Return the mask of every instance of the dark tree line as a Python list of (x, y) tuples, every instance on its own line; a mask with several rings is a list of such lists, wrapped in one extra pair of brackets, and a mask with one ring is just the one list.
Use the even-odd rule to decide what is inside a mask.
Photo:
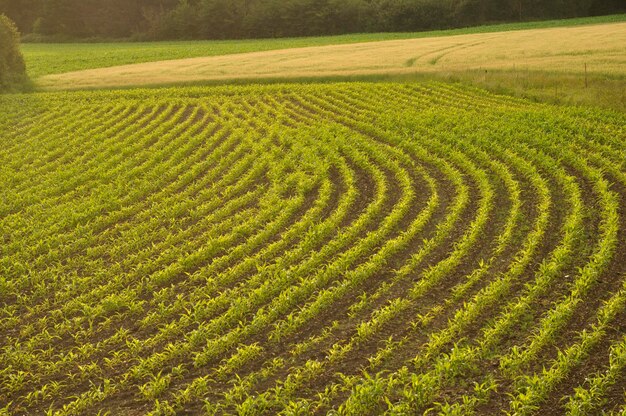
[(213, 39), (341, 34), (354, 32), (411, 31), (468, 26), (485, 23), (586, 16), (622, 12), (626, 12), (626, 1), (622, 0), (0, 0), (0, 13), (4, 13), (16, 22), (22, 33), (72, 38), (98, 38), (193, 39)]

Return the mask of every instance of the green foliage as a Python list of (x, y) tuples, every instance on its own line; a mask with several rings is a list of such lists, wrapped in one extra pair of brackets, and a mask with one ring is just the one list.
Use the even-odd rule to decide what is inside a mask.
[(20, 30), (35, 39), (120, 38), (136, 37), (154, 39), (224, 39), (321, 35), (385, 31), (413, 31), (477, 25), (494, 22), (575, 17), (626, 12), (623, 2), (619, 0), (512, 0), (499, 1), (487, 0), (216, 0), (0, 0), (0, 13), (5, 13), (16, 21)]
[(4, 91), (19, 88), (19, 86), (25, 82), (26, 78), (26, 70), (24, 60), (19, 48), (19, 34), (13, 22), (4, 15), (0, 14), (0, 91)]

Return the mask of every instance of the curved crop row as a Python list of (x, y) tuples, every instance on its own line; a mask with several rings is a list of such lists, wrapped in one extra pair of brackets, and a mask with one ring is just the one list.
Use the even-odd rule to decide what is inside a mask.
[(626, 121), (622, 114), (542, 105), (452, 84), (348, 84), (163, 89), (152, 91), (95, 92), (0, 98), (0, 105), (12, 109), (0, 115), (0, 239), (0, 414), (265, 414), (488, 414), (619, 413), (625, 406), (626, 354), (624, 344), (626, 253)]

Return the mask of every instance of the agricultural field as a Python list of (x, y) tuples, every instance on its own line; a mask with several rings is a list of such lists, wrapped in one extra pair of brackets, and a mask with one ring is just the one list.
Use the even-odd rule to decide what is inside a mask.
[(228, 55), (295, 48), (394, 40), (438, 37), (546, 28), (569, 27), (574, 26), (626, 22), (626, 15), (616, 15), (531, 22), (498, 24), (457, 29), (410, 33), (377, 33), (295, 38), (259, 39), (233, 40), (138, 42), (59, 43), (25, 43), (22, 47), (27, 62), (29, 75), (35, 79), (42, 76), (82, 70), (150, 62), (191, 58)]
[(492, 26), (415, 34), (405, 33), (373, 34), (315, 38), (209, 42), (172, 42), (123, 44), (41, 45), (27, 45), (26, 56), (30, 73), (41, 74), (33, 79), (38, 90), (63, 90), (208, 85), (268, 84), (290, 82), (298, 83), (351, 81), (388, 82), (445, 81), (483, 88), (492, 92), (544, 102), (602, 108), (626, 112), (626, 14), (606, 17)]
[(626, 410), (626, 114), (618, 112), (534, 103), (456, 83), (371, 83), (291, 84), (41, 93), (0, 97), (0, 236), (0, 415), (340, 414), (345, 415), (472, 414), (569, 415), (623, 414)]
[(152, 62), (48, 75), (38, 79), (36, 84), (45, 89), (106, 88), (124, 86), (144, 86), (209, 81), (316, 78), (349, 76), (396, 75), (421, 73), (464, 72), (472, 70), (533, 72), (547, 70), (563, 74), (574, 73), (579, 74), (590, 73), (626, 81), (626, 22), (604, 24), (437, 37), (429, 38), (407, 39), (300, 48)]

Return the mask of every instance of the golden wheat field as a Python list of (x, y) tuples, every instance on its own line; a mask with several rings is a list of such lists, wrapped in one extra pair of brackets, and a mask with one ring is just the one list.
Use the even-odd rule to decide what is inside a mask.
[(40, 78), (37, 83), (46, 90), (168, 84), (198, 81), (306, 78), (424, 73), (445, 71), (456, 72), (479, 69), (504, 71), (511, 70), (548, 71), (569, 74), (583, 73), (586, 65), (588, 73), (620, 78), (626, 74), (626, 22), (574, 27), (539, 29), (507, 32), (474, 34), (421, 39), (396, 40), (355, 44), (312, 47), (144, 63), (50, 75)]

